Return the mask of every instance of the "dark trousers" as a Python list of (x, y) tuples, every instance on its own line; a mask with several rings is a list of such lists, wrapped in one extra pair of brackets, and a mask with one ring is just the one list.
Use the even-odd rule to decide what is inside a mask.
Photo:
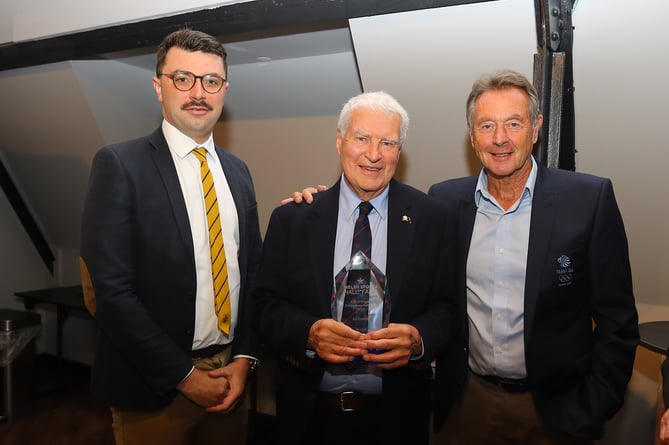
[[(387, 396), (379, 395), (377, 400), (366, 404), (363, 409), (347, 412), (343, 411), (327, 397), (327, 401), (316, 395), (311, 409), (305, 411), (298, 409), (289, 412), (286, 406), (277, 405), (277, 437), (286, 441), (281, 443), (337, 445), (365, 445), (380, 443), (387, 445), (399, 444), (429, 445), (429, 417), (430, 407), (428, 398), (416, 398), (410, 403)], [(299, 415), (300, 410), (305, 416)]]

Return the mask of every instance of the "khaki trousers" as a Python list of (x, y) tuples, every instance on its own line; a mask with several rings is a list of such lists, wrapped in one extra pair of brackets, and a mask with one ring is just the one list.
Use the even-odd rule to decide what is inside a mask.
[(494, 384), (469, 373), (463, 401), (458, 413), (457, 426), (460, 445), (592, 445), (592, 441), (579, 439), (569, 436), (550, 425), (539, 416), (535, 407), (531, 392), (513, 393), (505, 391)]
[[(223, 414), (209, 413), (179, 393), (173, 402), (162, 410), (153, 412), (143, 412), (123, 410), (112, 408), (112, 423), (116, 445), (188, 445), (203, 444), (244, 445), (246, 441), (246, 429), (248, 413), (248, 405), (243, 399), (232, 412)], [(230, 361), (230, 347), (227, 350), (210, 358), (194, 360), (194, 366), (199, 369), (208, 370), (220, 368)]]

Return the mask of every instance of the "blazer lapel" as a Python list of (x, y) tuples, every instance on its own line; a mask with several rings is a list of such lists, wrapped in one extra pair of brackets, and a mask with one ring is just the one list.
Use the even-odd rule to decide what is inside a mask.
[(184, 247), (189, 256), (194, 257), (190, 225), (187, 211), (178, 177), (170, 151), (161, 129), (159, 129), (148, 138), (154, 149), (153, 154), (153, 158), (169, 199), (177, 228)]
[(467, 194), (461, 198), (458, 204), (458, 214), (456, 270), (457, 275), (456, 282), (459, 283), (457, 289), (457, 294), (459, 299), (460, 325), (465, 339), (468, 341), (467, 294), (467, 263), (469, 250), (474, 227), (477, 209), (474, 199), (476, 180), (472, 181), (472, 187), (467, 189)]
[(529, 239), (525, 283), (524, 307), (525, 315), (525, 339), (526, 345), (531, 334), (539, 289), (540, 279), (545, 261), (555, 219), (555, 208), (553, 204), (556, 193), (549, 184), (547, 177), (549, 171), (540, 165), (534, 190)]
[(389, 185), (388, 217), (387, 226), (388, 233), (387, 244), (387, 261), (386, 266), (387, 288), (390, 294), (391, 308), (395, 305), (402, 285), (411, 247), (414, 240), (416, 224), (412, 223), (417, 217), (412, 210), (412, 202), (406, 201), (402, 189), (402, 184), (392, 180)]
[[(246, 239), (246, 204), (242, 201), (243, 194), (241, 188), (238, 171), (230, 166), (228, 162), (225, 162), (225, 153), (220, 147), (216, 146), (215, 148), (218, 156), (236, 208), (238, 220), (239, 235), (239, 239), (242, 240)], [(240, 249), (244, 247), (240, 245)]]
[(334, 256), (339, 200), (339, 181), (334, 186), (324, 192), (319, 193), (318, 199), (311, 205), (306, 225), (309, 229), (305, 234), (309, 259), (295, 259), (297, 264), (304, 264), (305, 260), (310, 264), (313, 273), (318, 296), (322, 295), (327, 297), (319, 299), (323, 315), (331, 317), (331, 299), (334, 288), (333, 270), (334, 266)]

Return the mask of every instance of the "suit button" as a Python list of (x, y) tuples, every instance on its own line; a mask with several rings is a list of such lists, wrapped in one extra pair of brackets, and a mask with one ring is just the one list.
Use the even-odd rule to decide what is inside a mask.
[(191, 336), (193, 335), (193, 331), (191, 330), (186, 330), (185, 333), (186, 336)]
[(184, 297), (185, 299), (189, 301), (193, 301), (194, 299), (194, 294), (189, 292), (190, 293), (185, 294)]

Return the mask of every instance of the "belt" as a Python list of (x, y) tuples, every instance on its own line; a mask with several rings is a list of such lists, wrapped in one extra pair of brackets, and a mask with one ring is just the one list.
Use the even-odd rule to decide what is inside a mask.
[(201, 349), (193, 350), (190, 356), (194, 359), (200, 359), (209, 358), (219, 354), (223, 352), (232, 345), (229, 342), (228, 344), (222, 345), (215, 344)]
[(513, 393), (524, 393), (529, 391), (529, 384), (528, 379), (517, 379), (501, 377), (490, 375), (481, 375), (474, 372), (470, 370), (471, 374), (496, 386), (506, 392)]
[(366, 394), (350, 391), (345, 391), (341, 393), (333, 393), (319, 392), (317, 396), (317, 400), (329, 406), (340, 408), (342, 412), (351, 412), (360, 411), (377, 408), (381, 403), (382, 395), (378, 394)]

